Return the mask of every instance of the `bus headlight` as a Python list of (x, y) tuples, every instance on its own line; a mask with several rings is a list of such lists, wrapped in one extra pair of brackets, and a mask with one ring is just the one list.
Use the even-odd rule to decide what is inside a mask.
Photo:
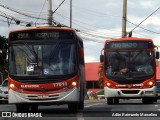
[(14, 89), (15, 87), (15, 85), (11, 83), (10, 86), (10, 88)]
[(115, 84), (111, 82), (106, 81), (104, 84), (104, 86), (108, 87), (109, 88), (116, 88), (116, 84)]
[(148, 84), (148, 85), (153, 86), (153, 82), (151, 80)]
[(17, 91), (18, 89), (12, 82), (9, 86), (12, 90)]
[(152, 81), (145, 82), (144, 84), (144, 88), (150, 88), (154, 86), (155, 86), (155, 81), (152, 80)]
[(108, 82), (107, 81), (107, 86), (110, 87), (112, 85)]
[(75, 87), (77, 86), (77, 82), (73, 81), (75, 82), (72, 82), (72, 86)]

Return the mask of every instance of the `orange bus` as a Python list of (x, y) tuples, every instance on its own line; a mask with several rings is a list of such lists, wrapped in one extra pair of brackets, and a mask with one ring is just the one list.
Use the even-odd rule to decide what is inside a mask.
[(9, 49), (8, 57), (9, 65), (9, 73), (8, 77), (9, 85), (9, 89), (8, 93), (9, 99), (9, 103), (16, 105), (17, 112), (30, 111), (38, 111), (38, 105), (54, 104), (58, 105), (63, 104), (68, 104), (69, 111), (75, 112), (79, 110), (84, 108), (84, 97), (86, 93), (86, 86), (84, 70), (84, 62), (83, 41), (74, 29), (70, 28), (61, 27), (43, 26), (44, 27), (26, 28), (27, 29), (14, 30), (9, 33), (9, 43), (8, 41)]
[(107, 99), (107, 103), (110, 104), (117, 104), (119, 103), (119, 99), (130, 99), (132, 98), (141, 99), (144, 104), (148, 103), (152, 104), (156, 95), (156, 59), (159, 59), (159, 52), (155, 52), (155, 47), (152, 40), (150, 39), (145, 38), (125, 37), (126, 38), (122, 38), (110, 40), (106, 40), (104, 47), (104, 55), (101, 54), (100, 59), (101, 63), (103, 63), (103, 72), (104, 92), (105, 96)]

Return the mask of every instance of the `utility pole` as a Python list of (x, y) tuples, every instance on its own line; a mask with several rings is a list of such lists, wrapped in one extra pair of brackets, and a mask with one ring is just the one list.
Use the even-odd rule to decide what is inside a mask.
[(70, 28), (72, 28), (72, 0), (70, 0)]
[(53, 15), (52, 6), (52, 0), (48, 0), (48, 25), (52, 25), (52, 13)]
[(126, 22), (127, 8), (127, 0), (123, 0), (123, 11), (122, 24), (122, 37), (126, 37), (127, 33), (126, 35)]

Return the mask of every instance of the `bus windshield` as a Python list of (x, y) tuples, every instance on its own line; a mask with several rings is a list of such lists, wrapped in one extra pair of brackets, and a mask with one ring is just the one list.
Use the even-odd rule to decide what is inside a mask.
[(113, 50), (115, 51), (107, 52), (106, 55), (105, 68), (106, 77), (108, 77), (110, 79), (117, 81), (121, 80), (136, 79), (136, 80), (140, 79), (144, 79), (153, 75), (154, 73), (154, 55), (153, 51), (149, 50), (143, 50), (125, 51), (121, 51)]
[(76, 69), (76, 47), (75, 43), (69, 42), (55, 42), (57, 43), (53, 43), (47, 44), (48, 43), (38, 44), (34, 44), (26, 43), (22, 44), (12, 45), (9, 47), (9, 63), (10, 61), (9, 67), (9, 71), (10, 75), (17, 76), (43, 76), (62, 75), (66, 75), (75, 73)]

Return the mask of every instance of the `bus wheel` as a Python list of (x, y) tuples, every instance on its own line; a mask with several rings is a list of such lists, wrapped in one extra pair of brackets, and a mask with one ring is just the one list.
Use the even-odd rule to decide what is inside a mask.
[(158, 103), (157, 102), (157, 98), (154, 98), (154, 102)]
[(147, 98), (142, 98), (142, 102), (143, 104), (147, 104)]
[(119, 98), (114, 98), (114, 104), (119, 104)]
[(78, 111), (78, 102), (71, 102), (73, 103), (68, 103), (68, 107), (69, 111), (73, 113), (77, 113)]
[(37, 112), (38, 110), (38, 105), (31, 105), (31, 112)]
[(16, 109), (17, 113), (28, 112), (29, 110), (29, 105), (25, 104), (25, 105), (20, 104), (16, 104)]
[(149, 97), (145, 98), (142, 98), (143, 105), (144, 104), (153, 104), (154, 100), (152, 97), (147, 98)]
[(85, 109), (84, 108), (84, 101), (80, 101), (78, 105), (78, 109), (81, 110)]
[(113, 104), (113, 98), (107, 98), (107, 104), (109, 105)]
[(154, 103), (154, 99), (155, 98), (152, 97), (148, 98), (148, 102), (149, 104), (153, 104)]

